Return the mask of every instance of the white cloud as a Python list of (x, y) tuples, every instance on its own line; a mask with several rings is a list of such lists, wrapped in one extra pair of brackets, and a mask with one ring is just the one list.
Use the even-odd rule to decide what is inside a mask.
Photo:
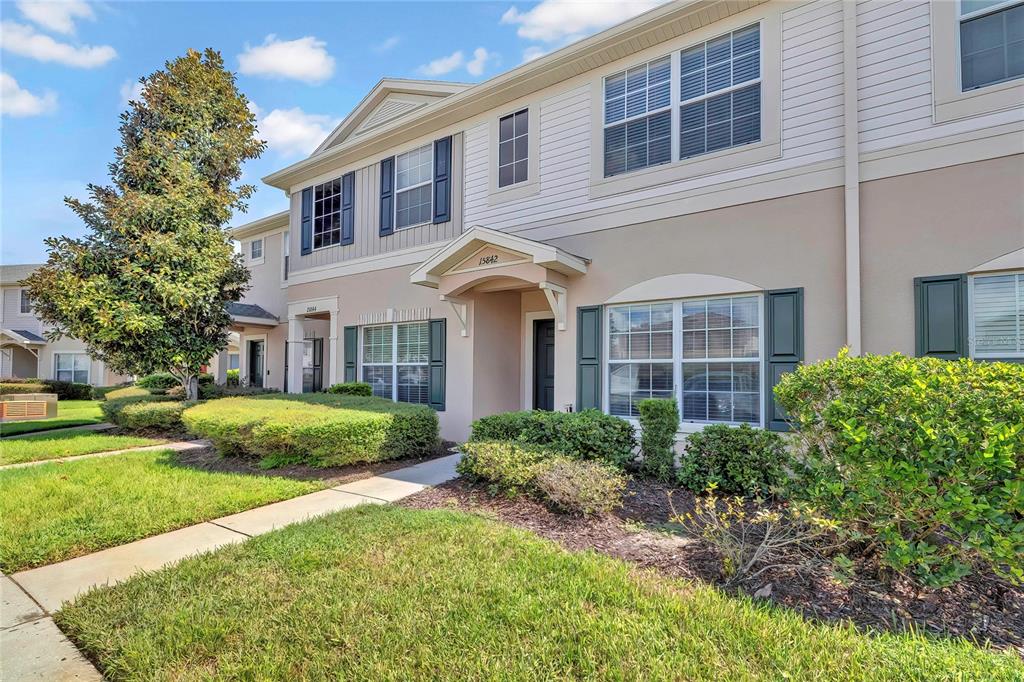
[(0, 47), (13, 53), (44, 62), (55, 62), (77, 68), (93, 68), (102, 66), (117, 56), (116, 50), (109, 46), (90, 46), (86, 45), (78, 47), (57, 41), (50, 37), (39, 33), (32, 27), (9, 21), (0, 22)]
[(0, 72), (0, 113), (13, 117), (29, 117), (52, 112), (56, 109), (57, 101), (57, 94), (51, 91), (47, 91), (40, 96), (20, 87), (15, 79), (5, 72)]
[(484, 71), (489, 61), (491, 61), (497, 56), (493, 53), (491, 53), (483, 47), (479, 47), (474, 50), (473, 59), (466, 63), (466, 69), (468, 73), (474, 76), (480, 76)]
[(547, 54), (547, 50), (538, 46), (530, 46), (523, 51), (522, 63), (526, 63), (539, 58)]
[(328, 115), (308, 114), (297, 107), (289, 109), (275, 109), (265, 114), (255, 103), (249, 102), (249, 108), (257, 117), (258, 137), (266, 141), (269, 148), (283, 156), (308, 155), (327, 137), (341, 121)]
[(544, 0), (525, 12), (520, 12), (516, 6), (511, 7), (502, 15), (501, 24), (518, 24), (517, 34), (523, 38), (551, 43), (577, 39), (621, 22), (664, 3), (666, 0), (633, 0), (609, 2), (589, 0)]
[(141, 101), (143, 88), (142, 83), (136, 80), (126, 80), (120, 87), (121, 106), (126, 108), (131, 100)]
[(293, 79), (313, 84), (321, 83), (333, 75), (335, 67), (335, 59), (326, 51), (326, 43), (312, 36), (308, 36), (290, 41), (282, 41), (272, 34), (267, 36), (262, 45), (252, 46), (246, 44), (244, 52), (238, 56), (240, 73), (249, 75)]
[(401, 37), (397, 35), (393, 35), (373, 47), (373, 51), (380, 53), (388, 52), (395, 47), (401, 42)]
[(455, 52), (448, 56), (439, 58), (419, 67), (418, 70), (421, 74), (428, 76), (438, 76), (447, 74), (464, 65), (464, 56), (462, 50)]
[(51, 31), (63, 34), (73, 34), (75, 30), (75, 19), (82, 19), (95, 20), (95, 16), (90, 6), (83, 0), (53, 0), (38, 2), (22, 0), (17, 3), (19, 10), (24, 17), (42, 27)]

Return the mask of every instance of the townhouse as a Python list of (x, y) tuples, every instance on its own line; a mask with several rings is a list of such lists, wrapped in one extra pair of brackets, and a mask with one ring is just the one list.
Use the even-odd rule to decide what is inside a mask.
[(694, 0), (673, 2), (476, 85), (384, 78), (309, 157), (263, 179), (288, 197), (288, 209), (233, 229), (253, 274), (253, 287), (235, 318), (243, 381), (295, 392), (317, 390), (339, 381), (366, 380), (381, 397), (433, 406), (447, 438), (464, 438), (474, 417), (524, 408), (571, 410), (594, 408), (634, 419), (638, 400), (651, 396), (678, 398), (684, 433), (714, 421), (786, 428), (770, 392), (778, 376), (800, 363), (829, 357), (845, 346), (854, 352), (1021, 360), (1024, 348), (1024, 2), (1017, 0), (811, 2)]

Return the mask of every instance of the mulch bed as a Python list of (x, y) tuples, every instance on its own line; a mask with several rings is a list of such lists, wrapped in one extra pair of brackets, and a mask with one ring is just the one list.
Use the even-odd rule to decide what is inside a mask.
[[(915, 630), (942, 636), (960, 636), (1000, 648), (1013, 648), (1024, 657), (1024, 589), (1014, 587), (991, 575), (972, 575), (951, 589), (918, 591), (908, 584), (841, 584), (827, 574), (798, 573), (790, 569), (779, 569), (762, 574), (756, 583), (728, 591), (753, 593), (770, 585), (769, 601), (825, 622), (850, 621), (867, 630)], [(674, 509), (681, 513), (693, 509), (693, 494), (649, 481), (632, 479), (623, 507), (610, 517), (584, 518), (560, 514), (529, 498), (491, 497), (484, 488), (458, 479), (408, 497), (398, 504), (414, 508), (450, 508), (482, 514), (511, 525), (524, 528), (574, 551), (591, 549), (675, 577), (699, 580), (723, 586), (721, 563), (715, 552), (701, 540), (665, 531)]]

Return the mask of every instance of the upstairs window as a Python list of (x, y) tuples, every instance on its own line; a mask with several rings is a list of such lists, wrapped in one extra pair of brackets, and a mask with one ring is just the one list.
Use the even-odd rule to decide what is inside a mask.
[(672, 113), (671, 108), (671, 56), (666, 56), (607, 77), (604, 82), (604, 173), (605, 177), (670, 162), (672, 157), (671, 146)]
[(432, 222), (433, 166), (433, 144), (429, 143), (421, 147), (399, 155), (395, 158), (395, 229), (401, 229)]
[(1024, 4), (1017, 0), (960, 0), (960, 63), (962, 92), (1018, 78), (1024, 76)]
[(315, 186), (314, 190), (313, 213), (313, 249), (323, 248), (339, 244), (341, 240), (341, 179), (337, 178)]
[(528, 109), (524, 110), (499, 118), (498, 173), (498, 187), (505, 187), (528, 180)]
[(30, 297), (28, 289), (20, 289), (20, 314), (30, 314), (32, 311)]
[(971, 296), (972, 313), (970, 321), (973, 357), (981, 359), (988, 358), (1024, 358), (1024, 272), (973, 277)]
[(263, 239), (253, 239), (250, 244), (250, 260), (260, 260), (263, 256)]

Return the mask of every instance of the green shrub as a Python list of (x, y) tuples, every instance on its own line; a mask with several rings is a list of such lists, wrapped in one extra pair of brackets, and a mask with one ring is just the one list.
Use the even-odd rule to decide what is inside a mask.
[(135, 386), (148, 389), (157, 389), (166, 390), (179, 385), (181, 382), (171, 374), (166, 372), (160, 372), (147, 375), (140, 378), (135, 382)]
[(124, 388), (124, 386), (117, 385), (113, 386), (93, 386), (91, 392), (91, 399), (100, 401), (105, 400), (107, 396), (110, 392)]
[(562, 511), (585, 515), (606, 514), (622, 506), (622, 498), (626, 488), (626, 479), (616, 468), (599, 462), (574, 460), (563, 457), (555, 457), (541, 466), (534, 483), (541, 497)]
[(125, 405), (120, 412), (118, 425), (132, 430), (148, 430), (152, 429), (176, 431), (182, 428), (181, 416), (185, 408), (192, 403), (172, 399), (166, 400), (161, 399), (155, 400), (134, 400)]
[(1018, 582), (1024, 580), (1024, 365), (905, 357), (901, 355), (850, 357), (843, 351), (837, 358), (801, 368), (783, 377), (775, 394), (788, 412), (807, 465), (799, 471), (793, 492), (842, 524), (849, 536), (864, 539), (862, 556), (933, 587), (951, 584), (971, 571), (974, 564), (984, 564), (1001, 575)]
[(673, 399), (646, 399), (639, 402), (641, 433), (641, 452), (643, 456), (641, 471), (646, 475), (668, 483), (671, 479), (675, 468), (675, 438), (679, 424), (679, 413), (677, 401)]
[(686, 447), (677, 476), (678, 484), (692, 491), (701, 492), (713, 485), (716, 492), (729, 495), (764, 496), (777, 490), (786, 480), (786, 469), (790, 459), (779, 433), (753, 428), (746, 423), (736, 427), (723, 424), (712, 424), (687, 437)]
[(90, 384), (53, 380), (46, 379), (41, 382), (46, 388), (45, 392), (57, 394), (58, 400), (87, 400), (91, 399), (92, 393), (92, 388)]
[(540, 471), (555, 455), (538, 447), (526, 445), (511, 441), (473, 441), (464, 444), (461, 448), (463, 455), (456, 467), (458, 472), (471, 481), (489, 483), (492, 493), (502, 492), (511, 496), (525, 492), (532, 493), (535, 489), (535, 480)]
[(330, 394), (363, 396), (367, 397), (372, 396), (372, 387), (370, 384), (361, 382), (347, 382), (332, 385), (327, 390)]
[(620, 467), (624, 466), (633, 459), (636, 442), (633, 426), (627, 421), (592, 409), (574, 413), (549, 412), (537, 410), (505, 413), (477, 419), (471, 426), (471, 441), (484, 441), (507, 440), (541, 447), (573, 458), (598, 460)]
[[(230, 385), (204, 384), (199, 386), (199, 398), (205, 400), (228, 397), (251, 396), (273, 394), (280, 393), (277, 389), (246, 386)], [(181, 387), (177, 387), (183, 397), (185, 390)]]
[(152, 391), (148, 389), (136, 386), (127, 386), (129, 387), (117, 388), (106, 393), (106, 400), (116, 400), (121, 398), (136, 397), (142, 397), (154, 395)]
[(185, 410), (182, 420), (190, 432), (210, 439), (223, 454), (258, 456), (267, 463), (303, 462), (315, 466), (334, 466), (424, 455), (435, 452), (439, 442), (437, 414), (428, 407), (396, 403), (378, 398), (310, 394), (306, 396), (280, 396), (232, 397), (200, 404)]
[(28, 394), (35, 393), (48, 393), (50, 392), (44, 384), (40, 383), (16, 383), (6, 380), (0, 383), (0, 395)]
[(240, 369), (227, 369), (226, 372), (226, 383), (228, 387), (238, 386), (240, 381)]
[(144, 403), (173, 402), (174, 398), (167, 396), (159, 396), (147, 394), (135, 394), (118, 397), (110, 397), (108, 392), (108, 398), (100, 404), (100, 408), (106, 421), (115, 425), (130, 428), (127, 421), (124, 411), (131, 406)]

